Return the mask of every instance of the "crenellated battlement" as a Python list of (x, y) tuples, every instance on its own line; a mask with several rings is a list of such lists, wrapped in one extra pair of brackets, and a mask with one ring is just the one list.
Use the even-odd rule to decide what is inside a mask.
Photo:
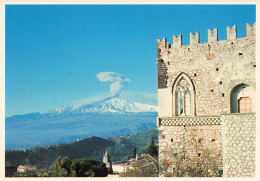
[(173, 35), (173, 47), (181, 47), (182, 45), (182, 34), (180, 34), (177, 36)]
[(247, 33), (247, 37), (255, 37), (256, 29), (255, 30), (256, 24), (255, 22), (252, 26), (247, 23), (246, 25)]
[[(174, 48), (178, 48), (182, 46), (182, 34), (177, 35), (179, 36), (173, 35), (173, 41), (172, 45), (169, 43), (165, 37), (161, 40), (162, 39), (157, 39), (158, 45), (158, 52), (160, 55), (160, 51), (161, 52), (172, 47)], [(237, 27), (238, 26), (234, 25), (231, 27), (227, 26), (226, 33), (227, 31), (227, 40), (232, 40), (237, 39)], [(218, 28), (215, 28), (213, 31), (209, 29), (208, 30), (208, 43), (218, 42)], [(190, 46), (192, 46), (196, 45), (200, 43), (200, 33), (198, 32), (194, 33), (190, 33)], [(250, 38), (255, 37), (256, 28), (255, 30), (256, 23), (255, 22), (252, 26), (247, 23), (246, 26), (247, 34), (247, 38)], [(221, 40), (224, 41), (226, 40)]]
[(218, 30), (216, 27), (212, 32), (209, 28), (208, 31), (208, 41), (209, 43), (212, 42), (218, 41)]
[(196, 34), (190, 33), (190, 45), (195, 45), (199, 43), (200, 43), (200, 41), (199, 32), (194, 33)]
[(227, 28), (227, 40), (232, 40), (237, 38), (237, 30), (236, 25), (233, 25), (233, 26), (231, 29), (228, 25)]

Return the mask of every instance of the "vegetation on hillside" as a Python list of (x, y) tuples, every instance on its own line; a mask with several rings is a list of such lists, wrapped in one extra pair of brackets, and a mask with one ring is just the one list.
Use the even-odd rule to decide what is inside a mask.
[(150, 130), (130, 135), (118, 136), (105, 139), (97, 137), (93, 137), (85, 139), (68, 144), (62, 144), (50, 145), (38, 147), (27, 149), (23, 151), (19, 151), (7, 150), (5, 154), (6, 158), (6, 162), (16, 166), (28, 164), (38, 166), (42, 166), (49, 167), (55, 161), (58, 156), (63, 157), (67, 156), (71, 159), (90, 158), (100, 161), (102, 161), (106, 149), (108, 149), (111, 161), (115, 161), (122, 160), (133, 157), (133, 149), (136, 148), (136, 150), (139, 155), (145, 151), (149, 147), (151, 135), (155, 138), (154, 143), (158, 143), (158, 133), (157, 129), (152, 129)]
[(49, 167), (37, 169), (28, 169), (24, 172), (19, 172), (14, 175), (16, 177), (106, 177), (108, 174), (108, 170), (103, 162), (101, 162), (91, 159), (75, 159), (71, 161), (68, 157), (58, 157), (53, 164)]
[(158, 145), (156, 145), (154, 141), (154, 137), (152, 136), (150, 145), (149, 146), (147, 149), (147, 150), (144, 151), (145, 154), (148, 154), (152, 156), (156, 159), (158, 159), (158, 148), (159, 150)]

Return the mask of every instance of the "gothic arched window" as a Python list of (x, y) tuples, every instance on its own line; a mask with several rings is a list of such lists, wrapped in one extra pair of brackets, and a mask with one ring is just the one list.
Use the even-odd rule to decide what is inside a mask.
[(190, 90), (186, 90), (185, 93), (185, 111), (186, 115), (191, 115), (191, 94)]
[(179, 75), (174, 83), (173, 88), (173, 116), (194, 116), (195, 114), (195, 104), (194, 95), (195, 93), (194, 86), (191, 80), (186, 74), (183, 73)]
[(177, 92), (177, 115), (181, 115), (183, 112), (183, 98), (182, 91), (179, 89)]

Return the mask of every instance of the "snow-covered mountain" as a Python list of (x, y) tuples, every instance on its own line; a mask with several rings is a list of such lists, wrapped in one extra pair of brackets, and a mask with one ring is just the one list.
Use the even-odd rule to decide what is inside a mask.
[(158, 111), (156, 106), (149, 105), (145, 104), (137, 103), (122, 99), (118, 97), (110, 97), (100, 101), (96, 102), (92, 104), (75, 105), (63, 107), (61, 107), (49, 110), (41, 113), (42, 114), (50, 113), (55, 114), (73, 113), (73, 114), (93, 112), (103, 113), (104, 112), (116, 112), (120, 113), (133, 112), (156, 112)]
[(17, 115), (6, 118), (6, 149), (12, 149), (29, 147), (47, 144), (65, 143), (73, 141), (77, 139), (81, 139), (93, 136), (106, 137), (135, 133), (156, 127), (157, 107), (125, 100), (118, 97), (109, 97), (109, 98), (89, 104), (81, 105), (75, 105), (57, 108), (42, 112), (39, 112), (22, 115)]

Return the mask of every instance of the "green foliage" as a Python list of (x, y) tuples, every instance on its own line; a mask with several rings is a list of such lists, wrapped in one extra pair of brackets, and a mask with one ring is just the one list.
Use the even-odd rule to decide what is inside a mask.
[(19, 172), (14, 175), (16, 177), (49, 177), (53, 175), (53, 170), (52, 172), (50, 168), (42, 168), (40, 169), (31, 169), (27, 170), (24, 172)]
[(62, 158), (59, 156), (55, 161), (53, 165), (53, 166), (55, 170), (58, 175), (67, 176), (69, 176), (71, 172), (70, 171), (70, 167), (71, 163), (72, 163), (68, 157), (68, 156)]
[(105, 164), (101, 162), (91, 159), (75, 159), (77, 160), (73, 160), (71, 166), (70, 165), (71, 171), (71, 175), (77, 177), (103, 177), (107, 176), (108, 172), (108, 169), (107, 169)]
[(108, 170), (103, 162), (101, 162), (91, 159), (77, 159), (70, 161), (69, 157), (58, 157), (53, 164), (53, 165), (47, 168), (35, 169), (28, 169), (24, 172), (19, 172), (15, 174), (15, 177), (106, 177), (108, 173)]
[(51, 166), (58, 156), (62, 157), (67, 156), (71, 159), (90, 158), (100, 161), (102, 161), (104, 154), (106, 149), (111, 150), (109, 153), (110, 155), (111, 161), (117, 161), (119, 157), (123, 160), (127, 157), (131, 159), (133, 152), (133, 148), (136, 148), (139, 154), (146, 150), (150, 143), (150, 137), (152, 136), (155, 138), (153, 142), (158, 143), (158, 129), (152, 129), (146, 131), (134, 134), (114, 137), (105, 139), (94, 137), (89, 138), (81, 140), (80, 141), (67, 144), (60, 144), (45, 146), (36, 147), (28, 149), (24, 151), (17, 151), (7, 150), (5, 154), (6, 161), (10, 162), (13, 165), (25, 165), (26, 162), (31, 165), (42, 166)]
[(155, 158), (157, 159), (158, 157), (158, 147), (159, 146), (155, 145), (153, 135), (151, 141), (151, 142), (148, 148), (146, 148), (148, 149), (144, 151), (145, 154), (149, 154)]

